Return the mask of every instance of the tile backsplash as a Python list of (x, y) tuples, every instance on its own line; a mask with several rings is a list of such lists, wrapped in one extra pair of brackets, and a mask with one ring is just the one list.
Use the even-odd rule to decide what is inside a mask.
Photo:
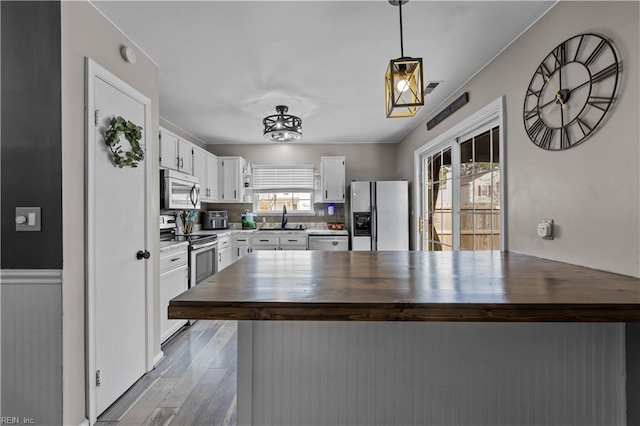
[[(345, 222), (345, 211), (344, 204), (334, 204), (335, 208), (335, 214), (331, 215), (327, 214), (328, 204), (318, 203), (314, 205), (315, 215), (311, 215), (297, 216), (293, 214), (288, 214), (288, 222), (290, 225), (299, 224), (308, 224), (312, 228), (315, 223), (319, 226), (328, 222)], [(252, 204), (242, 203), (203, 203), (200, 211), (215, 211), (224, 210), (228, 212), (229, 222), (231, 224), (241, 222), (241, 216), (245, 210), (251, 211)], [(261, 216), (258, 212), (257, 219), (259, 223), (263, 223), (263, 218), (266, 223), (271, 224), (280, 223), (281, 217), (278, 215)], [(197, 222), (200, 222), (199, 217)]]

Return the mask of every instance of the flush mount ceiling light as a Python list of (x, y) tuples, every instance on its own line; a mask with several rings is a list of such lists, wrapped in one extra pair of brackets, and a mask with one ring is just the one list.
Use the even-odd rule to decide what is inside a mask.
[(271, 141), (282, 142), (286, 142), (300, 139), (302, 135), (301, 128), (302, 123), (300, 118), (295, 116), (286, 114), (288, 111), (288, 107), (283, 105), (279, 105), (275, 107), (278, 114), (274, 115), (268, 116), (263, 119), (264, 129), (263, 136)]
[(420, 107), (424, 105), (422, 58), (405, 57), (403, 49), (402, 12), (402, 4), (407, 3), (409, 0), (389, 0), (390, 5), (399, 7), (401, 57), (390, 61), (385, 76), (385, 89), (386, 113), (388, 118), (405, 117), (411, 117), (415, 115)]

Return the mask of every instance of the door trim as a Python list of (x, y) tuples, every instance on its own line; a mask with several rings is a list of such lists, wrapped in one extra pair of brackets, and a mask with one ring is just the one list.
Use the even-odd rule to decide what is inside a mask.
[[(147, 97), (91, 59), (86, 56), (85, 61), (86, 78), (85, 83), (85, 111), (86, 115), (85, 128), (87, 145), (85, 152), (85, 230), (86, 256), (85, 260), (86, 296), (86, 342), (86, 369), (85, 373), (86, 393), (85, 399), (87, 416), (91, 425), (97, 421), (96, 402), (96, 389), (94, 377), (96, 368), (96, 355), (95, 316), (96, 306), (95, 251), (95, 215), (94, 208), (95, 194), (90, 189), (95, 184), (94, 164), (93, 160), (95, 152), (96, 141), (94, 128), (95, 78), (99, 78), (144, 105), (145, 114), (143, 129), (145, 140), (144, 148), (145, 152), (145, 244), (148, 251), (152, 245), (152, 232), (149, 211), (151, 204), (152, 167), (150, 162), (154, 155), (152, 137), (151, 100)], [(147, 372), (153, 369), (153, 311), (152, 262), (145, 262), (145, 327), (146, 331), (145, 346), (145, 368)]]
[(414, 250), (420, 250), (422, 244), (418, 226), (422, 215), (422, 178), (421, 157), (429, 151), (440, 149), (449, 143), (453, 143), (460, 137), (471, 132), (474, 132), (491, 122), (497, 120), (500, 130), (499, 135), (500, 153), (501, 161), (506, 165), (501, 167), (501, 186), (500, 190), (502, 194), (500, 217), (502, 229), (500, 237), (501, 251), (507, 251), (507, 232), (508, 228), (507, 217), (507, 195), (506, 190), (507, 186), (506, 157), (504, 111), (504, 96), (501, 96), (464, 120), (415, 150), (414, 155), (414, 188), (413, 201), (416, 213), (413, 219), (413, 226)]

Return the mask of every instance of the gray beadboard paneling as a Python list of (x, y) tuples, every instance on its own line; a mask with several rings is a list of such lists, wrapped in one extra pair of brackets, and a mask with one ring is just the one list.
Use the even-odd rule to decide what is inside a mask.
[(626, 390), (627, 412), (627, 423), (629, 426), (634, 425), (640, 425), (640, 332), (640, 323), (626, 323), (626, 371), (627, 375)]
[[(274, 322), (252, 322), (252, 375), (251, 416), (254, 425), (479, 425), (577, 425), (625, 425), (624, 360), (624, 324), (533, 323), (519, 324), (454, 323)], [(239, 327), (239, 341), (243, 340), (244, 327)], [(239, 407), (244, 396), (239, 392)]]
[(4, 270), (0, 273), (1, 325), (1, 408), (3, 417), (32, 418), (36, 424), (62, 424), (62, 307), (61, 270)]
[[(2, 238), (1, 265), (2, 269), (58, 269), (62, 267), (62, 176), (61, 75), (61, 14), (59, 1), (1, 1), (1, 11), (1, 152), (1, 232)], [(15, 232), (15, 207), (42, 207), (42, 232)]]

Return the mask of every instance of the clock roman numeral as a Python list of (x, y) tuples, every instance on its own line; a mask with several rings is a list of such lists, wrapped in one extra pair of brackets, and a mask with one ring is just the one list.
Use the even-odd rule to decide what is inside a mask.
[(579, 57), (580, 50), (583, 44), (583, 41), (585, 36), (581, 34), (580, 39), (574, 57), (573, 61), (577, 61), (578, 55)]
[(544, 149), (550, 149), (551, 145), (552, 140), (553, 142), (554, 129), (548, 128), (547, 126), (544, 131), (543, 135), (540, 141), (539, 146)]
[(604, 112), (608, 111), (607, 110), (606, 108), (599, 105), (600, 104), (609, 104), (610, 100), (610, 98), (593, 96), (588, 99), (587, 103), (592, 106)]
[[(541, 63), (536, 72), (542, 75), (544, 80), (545, 80), (546, 83), (547, 78), (551, 73), (547, 67), (544, 62), (542, 63)], [(545, 72), (546, 70), (546, 74)]]
[(534, 108), (530, 110), (525, 112), (525, 120), (528, 120), (538, 115), (538, 109), (539, 108), (535, 107)]
[(601, 70), (592, 76), (591, 81), (592, 83), (596, 83), (617, 74), (618, 69), (618, 65), (616, 61), (614, 63)]
[[(577, 118), (577, 122), (584, 136), (585, 136), (590, 133), (591, 133), (592, 129), (589, 125), (580, 118)], [(586, 127), (586, 131), (585, 129)]]
[(541, 94), (542, 90), (534, 91), (533, 89), (529, 88), (528, 90), (528, 94), (531, 95), (536, 96), (538, 99), (540, 95)]
[(596, 60), (597, 58), (602, 52), (606, 46), (607, 43), (603, 38), (593, 51), (589, 57), (585, 60), (584, 65), (588, 66)]
[(566, 42), (564, 42), (556, 48), (553, 53), (554, 56), (558, 67), (561, 67), (566, 64)]
[(569, 147), (571, 144), (569, 133), (567, 127), (563, 127), (561, 131), (561, 149), (565, 149)]
[(543, 122), (539, 117), (534, 123), (528, 130), (528, 134), (532, 140), (537, 139), (538, 134), (540, 133), (545, 126)]

